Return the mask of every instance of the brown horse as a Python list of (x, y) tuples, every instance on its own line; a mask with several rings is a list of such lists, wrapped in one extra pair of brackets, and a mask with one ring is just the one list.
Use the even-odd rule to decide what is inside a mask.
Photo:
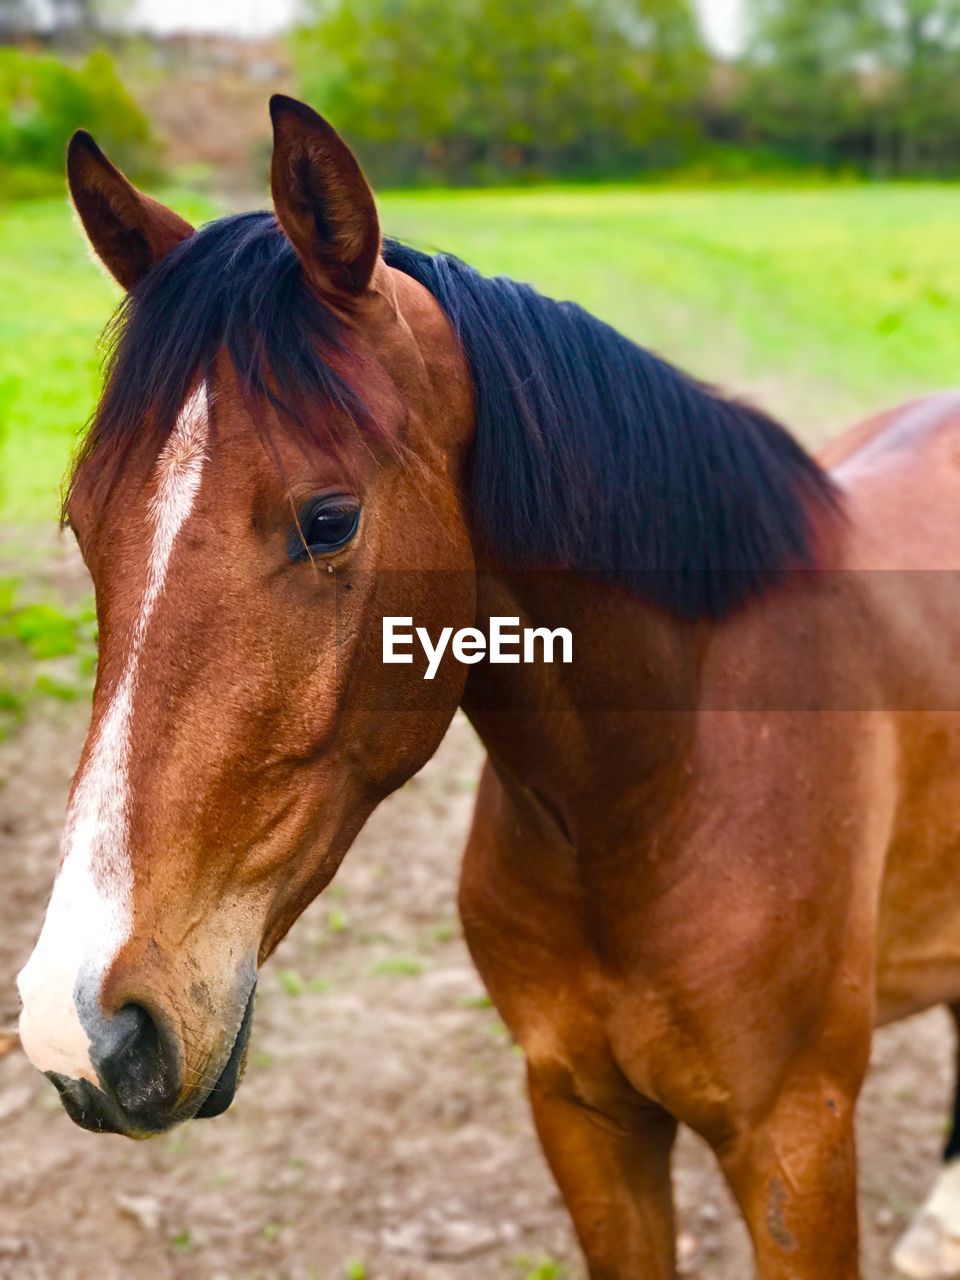
[[(953, 889), (960, 825), (960, 603), (960, 481), (960, 399), (937, 396), (863, 425), (830, 451), (830, 476), (767, 417), (699, 385), (572, 306), (381, 239), (373, 198), (352, 155), (329, 126), (301, 103), (275, 98), (272, 185), (276, 213), (225, 218), (199, 231), (133, 188), (83, 133), (70, 146), (69, 187), (94, 250), (128, 292), (105, 392), (71, 482), (65, 511), (97, 586), (101, 657), (91, 727), (71, 794), (61, 865), (41, 936), (20, 977), (23, 1045), (78, 1122), (90, 1129), (145, 1134), (230, 1105), (248, 1039), (256, 968), (331, 877), (372, 808), (427, 761), (462, 704), (489, 750), (463, 868), (460, 902), (467, 942), (497, 1007), (525, 1052), (535, 1124), (595, 1277), (671, 1277), (675, 1269), (669, 1158), (679, 1122), (710, 1142), (746, 1219), (761, 1276), (840, 1280), (858, 1274), (854, 1112), (875, 1024), (960, 997), (960, 895)], [(436, 638), (444, 627), (489, 633), (501, 617), (573, 636), (573, 662), (479, 661), (447, 651), (432, 681), (415, 649), (409, 663), (383, 663), (382, 622), (403, 617)], [(903, 1256), (916, 1269), (960, 1232), (960, 1203), (948, 1174)]]

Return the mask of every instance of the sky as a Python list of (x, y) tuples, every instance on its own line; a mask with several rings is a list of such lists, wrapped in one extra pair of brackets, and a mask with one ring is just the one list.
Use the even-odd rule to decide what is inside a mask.
[[(299, 6), (299, 0), (136, 0), (133, 8), (135, 25), (163, 34), (179, 31), (223, 31), (243, 35), (262, 35), (280, 30), (292, 20)], [(735, 53), (739, 50), (741, 22), (740, 0), (695, 0), (708, 40), (717, 51), (724, 54)]]

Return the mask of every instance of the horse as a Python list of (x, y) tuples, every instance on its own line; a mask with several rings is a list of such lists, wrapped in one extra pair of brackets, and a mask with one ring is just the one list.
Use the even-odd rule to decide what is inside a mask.
[[(348, 145), (304, 103), (273, 97), (272, 212), (226, 216), (198, 229), (136, 189), (81, 131), (68, 146), (69, 191), (94, 252), (124, 289), (103, 394), (66, 488), (64, 513), (95, 583), (101, 650), (90, 726), (68, 802), (61, 861), (37, 944), (19, 976), (22, 1046), (85, 1128), (142, 1137), (229, 1107), (243, 1068), (258, 968), (333, 875), (370, 811), (428, 760), (461, 706), (488, 751), (462, 867), (459, 907), (468, 948), (496, 1007), (525, 1056), (532, 1118), (594, 1280), (661, 1280), (676, 1273), (670, 1154), (681, 1123), (710, 1144), (744, 1217), (761, 1280), (844, 1280), (859, 1273), (854, 1112), (875, 1026), (941, 1003), (960, 1010), (960, 897), (953, 885), (960, 827), (960, 397), (943, 392), (857, 426), (817, 461), (764, 412), (693, 379), (573, 305), (382, 237), (373, 195)], [(381, 640), (385, 618), (482, 633), (502, 618), (573, 636), (572, 662), (466, 661), (447, 650), (429, 681), (420, 656), (386, 665)], [(956, 1120), (941, 1181), (901, 1249), (900, 1264), (929, 1275), (960, 1237)]]

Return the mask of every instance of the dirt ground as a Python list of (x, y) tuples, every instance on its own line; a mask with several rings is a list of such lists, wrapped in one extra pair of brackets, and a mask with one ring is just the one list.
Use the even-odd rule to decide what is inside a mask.
[[(523, 1093), (521, 1060), (484, 996), (461, 939), (455, 913), (455, 881), (482, 752), (467, 723), (458, 718), (432, 764), (374, 815), (330, 890), (307, 912), (261, 976), (248, 1073), (230, 1112), (145, 1143), (83, 1133), (63, 1115), (53, 1090), (16, 1050), (0, 1058), (0, 1278), (196, 1278), (255, 1277), (332, 1280), (580, 1280), (583, 1272), (565, 1213), (538, 1151)], [(887, 1280), (889, 1247), (934, 1178), (950, 1094), (952, 1045), (947, 1018), (938, 1011), (880, 1033), (860, 1113), (862, 1214), (866, 1280)], [(55, 869), (65, 794), (84, 731), (84, 706), (38, 708), (19, 735), (0, 747), (0, 1027), (12, 1026), (18, 1013), (14, 977), (32, 946)], [(750, 1275), (748, 1245), (708, 1152), (687, 1133), (680, 1140), (675, 1172), (685, 1275), (740, 1280)], [(82, 572), (68, 546), (42, 569), (78, 586)]]

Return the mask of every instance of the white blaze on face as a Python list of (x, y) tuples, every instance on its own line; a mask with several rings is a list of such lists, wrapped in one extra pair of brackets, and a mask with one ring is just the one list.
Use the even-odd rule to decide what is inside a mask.
[(103, 976), (131, 931), (133, 874), (129, 844), (129, 762), (132, 719), (140, 659), (149, 624), (163, 589), (173, 545), (193, 506), (200, 485), (208, 431), (208, 407), (205, 383), (201, 382), (182, 410), (156, 465), (156, 489), (148, 514), (152, 540), (146, 582), (131, 636), (122, 675), (94, 735), (92, 747), (74, 787), (63, 836), (62, 860), (39, 939), (17, 982), (22, 1002), (20, 1034), (25, 1052), (37, 1068), (96, 1083), (96, 1073), (90, 1061), (90, 1034), (100, 1017), (99, 994)]

